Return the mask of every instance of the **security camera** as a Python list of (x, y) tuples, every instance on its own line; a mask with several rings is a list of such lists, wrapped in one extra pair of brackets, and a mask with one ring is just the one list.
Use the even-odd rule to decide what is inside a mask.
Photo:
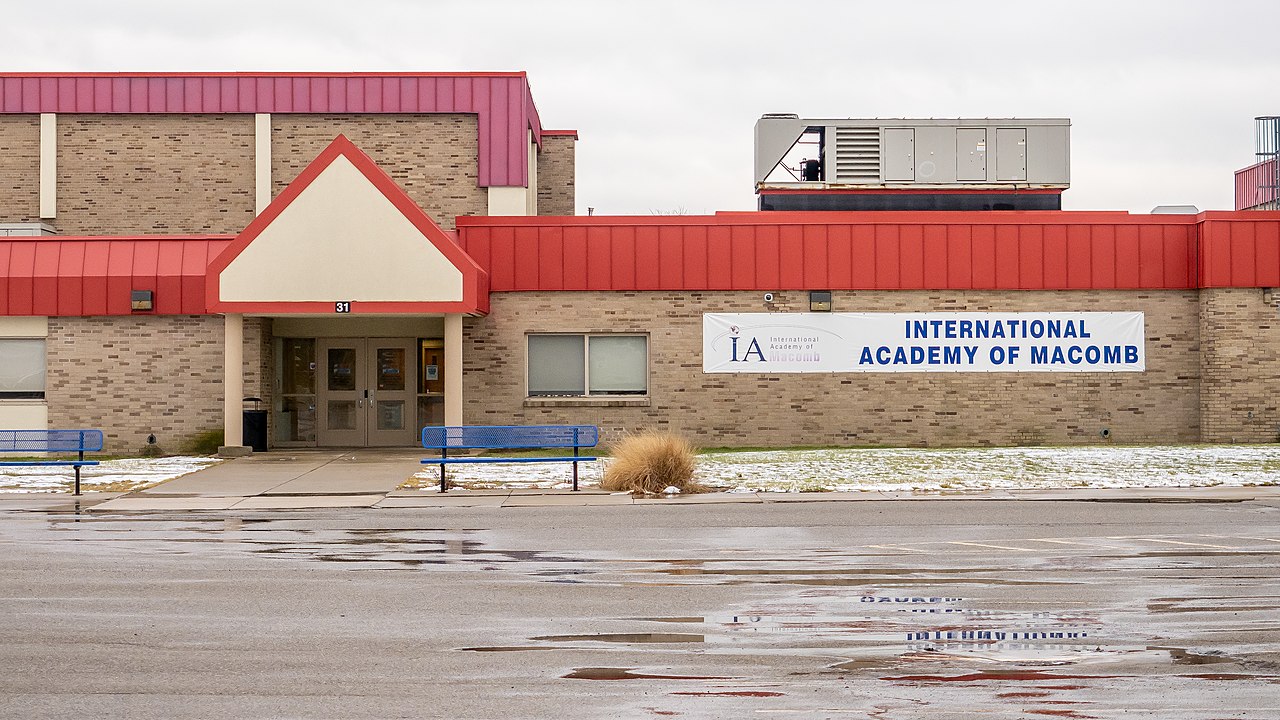
[(774, 300), (774, 293), (768, 292), (763, 295), (764, 302), (768, 303), (772, 303)]

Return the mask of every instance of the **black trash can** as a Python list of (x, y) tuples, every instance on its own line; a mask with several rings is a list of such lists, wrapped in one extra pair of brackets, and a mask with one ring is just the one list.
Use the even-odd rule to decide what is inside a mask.
[(259, 409), (261, 398), (253, 397), (243, 398), (243, 402), (253, 402), (255, 406), (253, 410), (243, 409), (243, 416), (242, 445), (251, 447), (254, 452), (263, 452), (267, 451), (268, 425), (268, 411)]

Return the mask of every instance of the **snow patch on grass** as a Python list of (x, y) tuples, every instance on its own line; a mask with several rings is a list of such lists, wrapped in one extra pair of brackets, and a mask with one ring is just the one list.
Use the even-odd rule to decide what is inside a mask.
[[(950, 491), (1018, 489), (1233, 486), (1270, 485), (1280, 483), (1280, 445), (1218, 445), (1213, 446), (1069, 447), (933, 449), (897, 448), (780, 450), (699, 454), (694, 480), (714, 488), (769, 492)], [(472, 488), (551, 488), (566, 483), (572, 475), (568, 463), (539, 464), (483, 464), (449, 467), (448, 478), (458, 486)], [(598, 486), (606, 460), (580, 464), (580, 484), (585, 487)], [(404, 487), (437, 487), (439, 468), (427, 466)]]
[(1275, 484), (1280, 476), (1280, 446), (1233, 446), (1059, 447), (956, 449), (847, 449), (726, 453), (700, 457), (698, 479), (707, 484), (734, 487), (742, 486), (761, 491), (805, 492), (820, 489), (835, 491), (931, 491), (1086, 487), (1093, 488), (1231, 486)]
[[(220, 463), (219, 458), (175, 456), (171, 457), (106, 460), (95, 466), (85, 466), (81, 472), (81, 491), (127, 492), (151, 486)], [(0, 493), (56, 493), (73, 492), (74, 468), (67, 466), (32, 466), (28, 467), (0, 467)]]

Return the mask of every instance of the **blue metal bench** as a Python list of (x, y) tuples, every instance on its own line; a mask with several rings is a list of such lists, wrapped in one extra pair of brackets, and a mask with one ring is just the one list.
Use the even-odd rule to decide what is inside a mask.
[[(594, 426), (545, 425), (541, 426), (460, 426), (426, 427), (421, 431), (423, 448), (439, 450), (441, 457), (422, 459), (421, 464), (440, 464), (440, 492), (446, 492), (445, 465), (459, 463), (501, 463), (568, 462), (573, 463), (573, 490), (578, 491), (578, 462), (596, 461), (599, 458), (580, 456), (580, 449), (595, 447), (598, 442), (598, 428)], [(573, 456), (545, 457), (448, 457), (449, 450), (507, 450), (538, 448), (573, 448)]]
[(86, 460), (83, 453), (101, 451), (103, 447), (103, 434), (101, 430), (0, 430), (0, 453), (77, 453), (77, 460), (44, 459), (32, 460), (0, 461), (0, 466), (73, 466), (75, 474), (74, 494), (80, 496), (81, 466), (99, 465), (98, 460)]

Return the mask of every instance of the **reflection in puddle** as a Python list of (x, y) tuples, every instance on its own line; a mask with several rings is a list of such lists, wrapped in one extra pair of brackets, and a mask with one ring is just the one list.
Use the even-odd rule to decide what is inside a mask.
[(707, 697), (785, 697), (787, 693), (778, 693), (771, 691), (701, 691), (697, 692), (676, 692), (670, 694), (682, 694), (682, 696)]
[(1209, 680), (1268, 680), (1274, 682), (1280, 681), (1280, 676), (1270, 675), (1260, 675), (1229, 673), (1207, 673), (1203, 674), (1195, 674), (1181, 675), (1181, 677)]
[(1112, 679), (1126, 676), (1108, 675), (1074, 675), (1050, 673), (1042, 671), (1012, 671), (985, 671), (952, 676), (938, 675), (914, 675), (881, 677), (882, 680), (893, 682), (952, 682), (963, 683), (993, 681), (1028, 681), (1051, 680), (1085, 680)]
[(460, 651), (483, 652), (512, 652), (535, 651), (550, 651), (559, 650), (560, 648), (544, 646), (493, 646), (491, 647), (469, 647), (459, 648)]
[(719, 676), (693, 676), (639, 673), (630, 668), (576, 668), (571, 672), (561, 677), (571, 679), (610, 680), (664, 679), (669, 680), (729, 680), (734, 678)]
[(704, 643), (704, 635), (673, 633), (603, 633), (599, 634), (559, 635), (540, 636), (531, 638), (532, 640), (564, 642), (589, 641), (613, 643)]
[(1150, 650), (1167, 650), (1174, 665), (1200, 665), (1232, 662), (1233, 658), (1220, 654), (1197, 654), (1182, 648), (1151, 647)]
[(879, 670), (889, 667), (890, 663), (886, 660), (880, 660), (863, 659), (859, 660), (853, 660), (832, 665), (827, 667), (833, 670), (849, 671), (870, 670)]

